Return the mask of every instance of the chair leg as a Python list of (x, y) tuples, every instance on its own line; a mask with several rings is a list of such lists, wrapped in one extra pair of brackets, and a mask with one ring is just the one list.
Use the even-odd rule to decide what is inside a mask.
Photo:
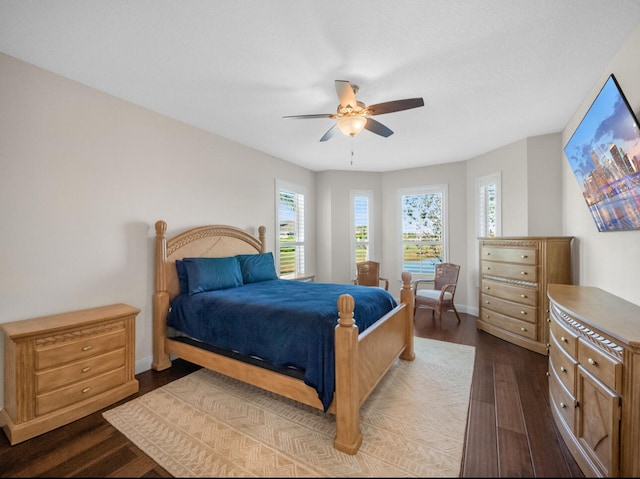
[(452, 308), (457, 318), (458, 322), (461, 322), (461, 319), (458, 313), (456, 308), (455, 307), (454, 305)]

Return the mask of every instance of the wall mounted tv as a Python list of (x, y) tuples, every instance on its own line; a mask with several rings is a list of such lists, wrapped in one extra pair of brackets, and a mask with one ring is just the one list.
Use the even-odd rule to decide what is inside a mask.
[(582, 191), (583, 197), (600, 232), (640, 229), (640, 132), (637, 119), (613, 74), (611, 74), (602, 88), (564, 149), (565, 154)]

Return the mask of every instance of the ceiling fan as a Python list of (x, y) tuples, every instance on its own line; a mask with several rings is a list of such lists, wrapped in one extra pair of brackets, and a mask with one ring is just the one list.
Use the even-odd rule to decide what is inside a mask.
[(283, 119), (299, 119), (332, 118), (337, 119), (337, 123), (328, 130), (321, 138), (321, 142), (329, 140), (338, 130), (349, 136), (353, 137), (364, 129), (384, 137), (388, 137), (393, 134), (392, 130), (371, 117), (377, 115), (405, 110), (424, 106), (423, 98), (414, 98), (384, 102), (368, 106), (356, 99), (356, 95), (360, 87), (345, 80), (335, 80), (335, 87), (340, 102), (335, 113), (302, 115), (284, 116)]

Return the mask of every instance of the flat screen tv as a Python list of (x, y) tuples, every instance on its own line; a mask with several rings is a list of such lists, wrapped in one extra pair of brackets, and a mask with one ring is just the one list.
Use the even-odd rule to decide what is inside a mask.
[(637, 119), (613, 74), (611, 74), (602, 88), (564, 149), (565, 154), (582, 191), (584, 199), (599, 231), (603, 232), (640, 229), (640, 132)]

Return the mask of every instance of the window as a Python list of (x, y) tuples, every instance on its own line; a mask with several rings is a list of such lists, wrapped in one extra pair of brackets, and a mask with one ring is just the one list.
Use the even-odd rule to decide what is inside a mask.
[(415, 278), (430, 277), (434, 275), (436, 263), (446, 262), (448, 257), (447, 244), (447, 220), (446, 215), (447, 185), (434, 186), (400, 190), (402, 245), (402, 271), (410, 271)]
[(476, 234), (480, 237), (492, 237), (501, 236), (501, 221), (500, 194), (501, 174), (497, 173), (476, 179)]
[(352, 190), (350, 194), (351, 199), (350, 203), (351, 207), (351, 227), (350, 231), (351, 239), (351, 257), (352, 271), (355, 271), (355, 263), (372, 259), (373, 251), (373, 229), (372, 214), (373, 192), (368, 190), (364, 191)]
[(277, 181), (276, 188), (277, 188), (276, 203), (277, 214), (278, 248), (276, 254), (276, 264), (281, 278), (289, 278), (305, 274), (305, 189), (302, 187)]

